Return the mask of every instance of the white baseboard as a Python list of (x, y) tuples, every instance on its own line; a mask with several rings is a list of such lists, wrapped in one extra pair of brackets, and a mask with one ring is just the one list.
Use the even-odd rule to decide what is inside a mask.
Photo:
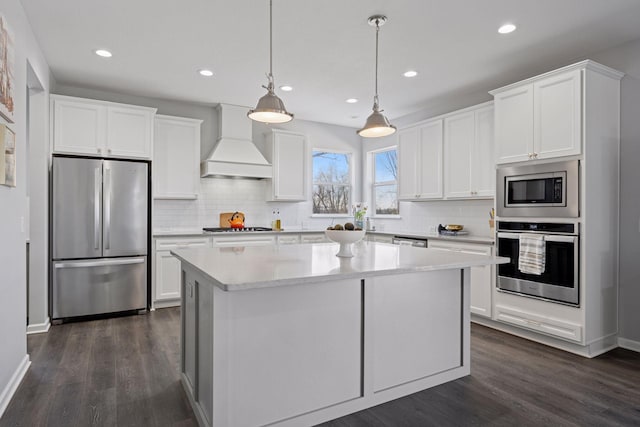
[(14, 373), (0, 395), (0, 418), (8, 406), (10, 401), (22, 380), (28, 369), (31, 363), (30, 359), (27, 353), (22, 360)]
[(638, 352), (640, 352), (640, 343), (639, 341), (635, 341), (620, 337), (618, 337), (618, 346), (623, 348), (626, 349)]
[(44, 333), (48, 332), (49, 329), (51, 325), (49, 316), (44, 323), (29, 325), (27, 327), (27, 335), (31, 334)]

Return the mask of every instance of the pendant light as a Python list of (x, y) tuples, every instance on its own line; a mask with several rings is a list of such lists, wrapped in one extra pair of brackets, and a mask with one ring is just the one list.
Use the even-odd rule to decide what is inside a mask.
[(390, 124), (387, 118), (382, 113), (383, 110), (379, 110), (378, 91), (378, 48), (379, 28), (386, 23), (387, 19), (386, 16), (380, 15), (370, 16), (368, 20), (369, 25), (376, 27), (376, 52), (375, 75), (375, 91), (373, 108), (373, 112), (367, 119), (364, 127), (356, 132), (361, 136), (366, 138), (375, 137), (381, 137), (391, 135), (396, 131), (396, 127)]
[(274, 81), (272, 71), (272, 14), (272, 0), (269, 1), (270, 13), (270, 59), (269, 57), (270, 64), (269, 73), (267, 74), (268, 80), (268, 86), (261, 86), (267, 90), (267, 94), (260, 98), (255, 109), (249, 111), (247, 115), (250, 119), (265, 123), (284, 123), (293, 120), (293, 114), (286, 111), (283, 101), (274, 93)]

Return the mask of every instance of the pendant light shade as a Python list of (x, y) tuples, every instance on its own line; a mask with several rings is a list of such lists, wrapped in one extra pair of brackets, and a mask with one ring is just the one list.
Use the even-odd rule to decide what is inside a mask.
[(366, 138), (387, 136), (395, 133), (396, 127), (390, 124), (389, 120), (383, 115), (379, 107), (378, 96), (378, 49), (379, 27), (388, 21), (386, 17), (381, 15), (374, 15), (367, 20), (369, 24), (376, 27), (376, 52), (375, 75), (375, 91), (373, 108), (373, 112), (367, 119), (363, 128), (357, 131), (360, 136)]
[(270, 67), (267, 75), (268, 81), (268, 85), (262, 87), (267, 89), (267, 94), (259, 99), (256, 108), (249, 111), (247, 115), (250, 119), (265, 123), (283, 123), (291, 121), (294, 115), (287, 111), (282, 100), (274, 93), (274, 82), (272, 70), (272, 44), (272, 0), (269, 1), (270, 12)]

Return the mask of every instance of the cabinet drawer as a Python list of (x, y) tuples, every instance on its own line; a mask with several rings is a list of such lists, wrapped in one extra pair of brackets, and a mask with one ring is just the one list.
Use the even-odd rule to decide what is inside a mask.
[(488, 245), (474, 244), (463, 243), (444, 241), (439, 241), (431, 239), (428, 242), (428, 248), (448, 250), (457, 252), (461, 252), (473, 254), (484, 255), (491, 255), (492, 247)]
[(277, 240), (278, 244), (282, 245), (285, 244), (295, 244), (300, 243), (300, 236), (298, 235), (279, 235), (281, 236), (277, 236)]
[(537, 314), (510, 307), (500, 305), (496, 305), (496, 319), (500, 321), (539, 332), (568, 340), (578, 342), (582, 342), (582, 326), (577, 324), (558, 319)]
[(166, 250), (181, 249), (185, 249), (199, 247), (210, 247), (211, 243), (210, 237), (201, 237), (187, 238), (181, 237), (179, 238), (156, 238), (155, 247), (157, 251)]
[(276, 243), (276, 237), (272, 235), (268, 235), (264, 236), (244, 236), (222, 237), (213, 237), (213, 242), (212, 240), (213, 247), (225, 247), (248, 246), (260, 246), (271, 245)]
[(322, 234), (302, 234), (301, 237), (301, 243), (311, 243), (328, 242), (329, 240), (327, 239), (325, 234), (324, 233)]

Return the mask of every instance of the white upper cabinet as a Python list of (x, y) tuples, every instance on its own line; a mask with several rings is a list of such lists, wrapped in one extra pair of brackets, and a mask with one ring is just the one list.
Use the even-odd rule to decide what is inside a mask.
[(305, 135), (281, 130), (274, 130), (266, 134), (265, 157), (272, 163), (273, 177), (267, 187), (267, 201), (302, 201), (306, 200), (307, 145)]
[(103, 105), (89, 103), (85, 100), (51, 95), (51, 99), (53, 148), (54, 152), (80, 154), (92, 156), (100, 156), (106, 144), (106, 110)]
[(154, 136), (154, 147), (152, 168), (153, 172), (153, 198), (158, 199), (196, 199), (199, 191), (200, 176), (199, 172), (200, 154), (200, 129), (202, 121), (193, 119), (158, 115), (155, 117)]
[(399, 187), (398, 200), (425, 200), (442, 198), (443, 194), (442, 166), (443, 152), (443, 120), (435, 120), (399, 131)]
[(493, 153), (493, 105), (484, 105), (476, 109), (466, 109), (462, 112), (448, 116), (444, 120), (445, 174), (444, 181), (446, 198), (467, 198), (494, 197), (495, 167)]
[(59, 95), (51, 95), (51, 121), (54, 153), (75, 154), (91, 156), (150, 159), (152, 154), (153, 128), (153, 119), (156, 109)]
[(125, 106), (107, 106), (107, 107), (107, 133), (106, 148), (108, 156), (113, 156), (129, 158), (150, 158), (152, 154), (153, 128), (153, 121), (156, 110), (143, 107)]
[(582, 137), (581, 133), (582, 99), (582, 68), (552, 73), (501, 89), (491, 92), (494, 96), (495, 110), (496, 158), (498, 163), (507, 163), (551, 158), (581, 154)]
[(577, 154), (581, 154), (581, 119), (582, 99), (581, 70), (574, 70), (533, 83), (534, 97), (534, 151), (536, 159), (550, 158)]

